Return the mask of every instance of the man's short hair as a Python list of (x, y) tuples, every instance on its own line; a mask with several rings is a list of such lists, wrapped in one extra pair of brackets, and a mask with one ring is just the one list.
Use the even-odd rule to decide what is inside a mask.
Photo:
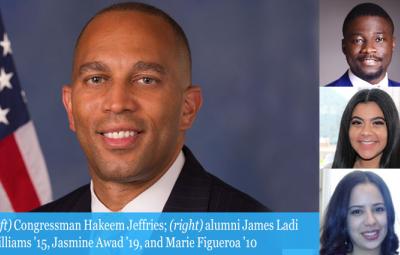
[(376, 4), (372, 3), (363, 3), (356, 6), (349, 12), (344, 21), (342, 29), (343, 36), (345, 36), (345, 33), (350, 23), (355, 19), (362, 16), (376, 16), (384, 18), (390, 25), (391, 27), (392, 35), (394, 32), (394, 24), (390, 16), (389, 15), (383, 8)]
[(95, 18), (100, 15), (108, 12), (117, 11), (135, 11), (152, 15), (157, 16), (161, 18), (169, 24), (173, 29), (178, 39), (182, 42), (184, 47), (187, 52), (187, 56), (189, 61), (190, 70), (191, 68), (191, 53), (189, 43), (185, 33), (181, 26), (169, 15), (165, 12), (151, 5), (146, 4), (137, 2), (126, 2), (124, 3), (120, 3), (114, 4), (101, 10), (94, 15), (85, 25), (81, 31), (76, 42), (75, 48), (77, 46), (81, 37), (89, 23)]

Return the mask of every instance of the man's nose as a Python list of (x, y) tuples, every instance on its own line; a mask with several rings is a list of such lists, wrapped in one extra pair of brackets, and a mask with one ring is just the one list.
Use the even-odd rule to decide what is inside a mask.
[(376, 52), (376, 46), (374, 41), (372, 40), (367, 40), (363, 45), (363, 46), (361, 50), (363, 53), (367, 54), (371, 54)]
[(122, 82), (113, 82), (106, 91), (104, 95), (104, 103), (103, 105), (104, 111), (107, 111), (115, 113), (121, 113), (127, 111), (135, 111), (137, 107), (134, 97), (131, 90), (130, 84), (120, 81)]

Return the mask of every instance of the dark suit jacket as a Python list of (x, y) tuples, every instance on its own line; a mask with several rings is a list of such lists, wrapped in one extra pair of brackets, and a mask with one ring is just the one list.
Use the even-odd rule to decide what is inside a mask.
[[(183, 147), (183, 151), (185, 155), (185, 163), (181, 172), (163, 209), (164, 212), (253, 212), (268, 211), (270, 210), (246, 194), (236, 189), (225, 183), (216, 177), (206, 172), (187, 147)], [(59, 199), (36, 209), (33, 211), (40, 212), (91, 212), (91, 193), (89, 183)]]
[[(339, 79), (332, 82), (325, 86), (328, 87), (351, 87), (353, 86), (351, 82), (347, 70), (346, 73), (339, 78)], [(387, 84), (391, 87), (399, 87), (400, 85), (400, 83), (397, 82), (389, 79), (389, 84)]]

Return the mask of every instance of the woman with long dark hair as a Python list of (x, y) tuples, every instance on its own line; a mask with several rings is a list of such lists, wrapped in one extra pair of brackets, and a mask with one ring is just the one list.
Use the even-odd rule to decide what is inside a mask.
[(321, 231), (321, 246), (320, 255), (327, 255), (366, 254), (387, 255), (397, 254), (398, 245), (398, 238), (394, 231), (395, 213), (389, 189), (383, 180), (377, 175), (371, 172), (355, 171), (346, 175), (338, 184), (328, 204), (324, 218)]
[(344, 110), (341, 121), (336, 151), (332, 168), (399, 168), (399, 147), (400, 125), (398, 112), (392, 99), (385, 91), (378, 89), (364, 89), (356, 93), (351, 99)]

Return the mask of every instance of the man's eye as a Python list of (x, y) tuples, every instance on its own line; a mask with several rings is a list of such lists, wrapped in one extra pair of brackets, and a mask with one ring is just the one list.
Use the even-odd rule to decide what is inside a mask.
[(376, 37), (376, 42), (383, 42), (384, 40), (384, 38), (382, 37), (378, 37), (377, 39)]
[(356, 44), (360, 44), (364, 43), (364, 40), (361, 38), (357, 38), (353, 40), (353, 43)]
[(150, 85), (156, 83), (157, 81), (156, 79), (148, 77), (143, 77), (138, 80), (139, 82), (140, 83), (146, 85)]
[(89, 77), (87, 80), (87, 83), (94, 84), (99, 84), (104, 82), (105, 80), (105, 78), (100, 76), (91, 76), (93, 77)]

